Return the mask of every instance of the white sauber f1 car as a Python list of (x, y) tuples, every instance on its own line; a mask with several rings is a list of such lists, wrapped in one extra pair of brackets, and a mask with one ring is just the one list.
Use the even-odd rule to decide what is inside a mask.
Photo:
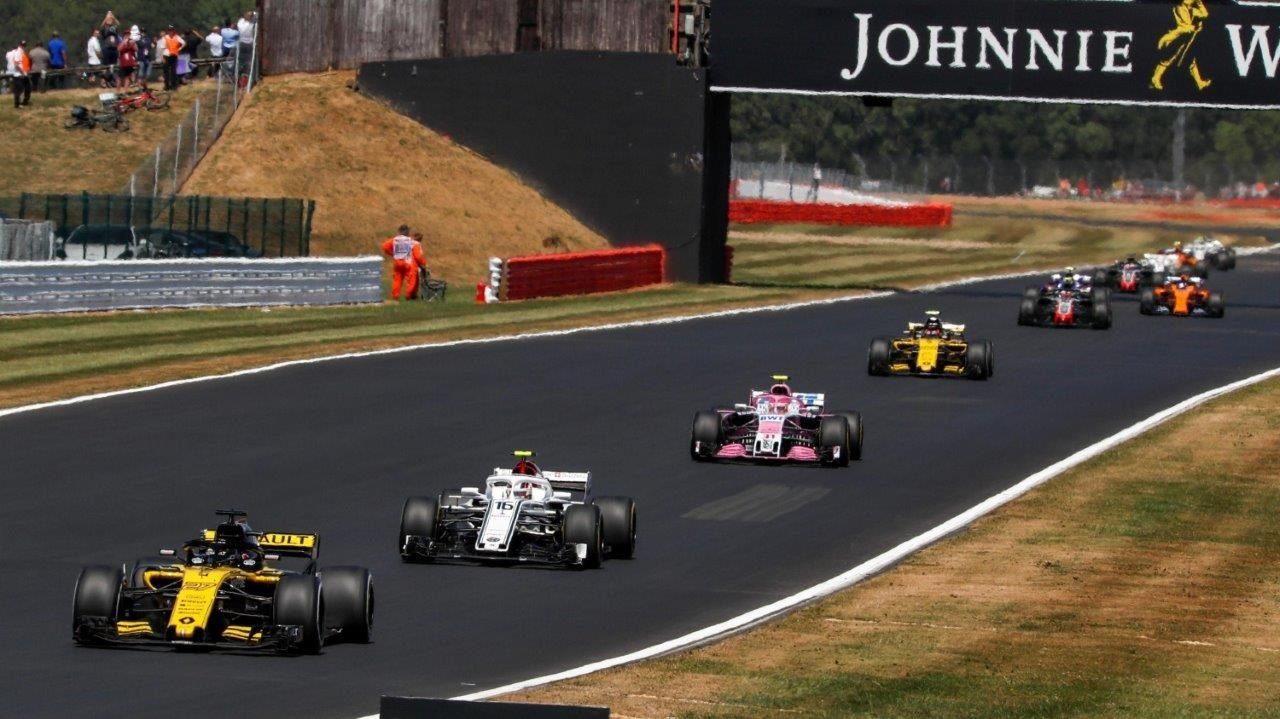
[(516, 451), (518, 461), (513, 469), (495, 468), (483, 486), (447, 490), (436, 497), (410, 497), (404, 505), (399, 534), (399, 552), (404, 562), (450, 560), (553, 565), (596, 569), (606, 557), (631, 559), (635, 554), (637, 513), (634, 500), (626, 497), (593, 497), (590, 472), (543, 471), (532, 461), (533, 451)]

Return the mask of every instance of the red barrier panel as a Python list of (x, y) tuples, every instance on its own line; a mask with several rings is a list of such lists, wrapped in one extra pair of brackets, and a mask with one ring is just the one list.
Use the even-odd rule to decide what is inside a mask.
[(859, 204), (849, 205), (779, 202), (755, 200), (735, 200), (730, 202), (730, 222), (746, 224), (765, 223), (801, 223), (839, 225), (927, 227), (949, 227), (952, 222), (953, 207), (948, 204), (921, 204), (900, 206)]
[(1219, 200), (1210, 200), (1209, 204), (1222, 207), (1249, 209), (1280, 209), (1280, 198), (1235, 198), (1237, 199)]
[(605, 292), (629, 289), (662, 283), (665, 278), (666, 252), (660, 245), (587, 252), (519, 257), (507, 259), (502, 296), (503, 300), (514, 300)]

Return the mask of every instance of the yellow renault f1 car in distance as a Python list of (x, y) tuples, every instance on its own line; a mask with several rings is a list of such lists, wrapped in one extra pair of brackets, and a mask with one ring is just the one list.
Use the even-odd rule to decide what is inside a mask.
[(868, 373), (873, 376), (908, 375), (965, 377), (976, 380), (986, 380), (994, 375), (994, 352), (991, 342), (965, 339), (966, 325), (943, 323), (938, 311), (928, 311), (924, 323), (910, 322), (902, 337), (894, 338), (879, 337), (872, 340), (868, 356)]
[[(222, 523), (185, 544), (180, 552), (162, 549), (159, 557), (138, 560), (127, 574), (124, 566), (91, 566), (83, 568), (77, 580), (73, 606), (73, 639), (81, 645), (145, 645), (275, 651), (282, 653), (318, 653), (324, 644), (332, 641), (370, 642), (373, 621), (374, 591), (369, 570), (361, 567), (316, 568), (320, 536), (313, 534), (255, 532), (247, 525), (244, 511), (221, 510)], [(285, 557), (306, 563), (300, 570), (286, 570), (275, 564)]]

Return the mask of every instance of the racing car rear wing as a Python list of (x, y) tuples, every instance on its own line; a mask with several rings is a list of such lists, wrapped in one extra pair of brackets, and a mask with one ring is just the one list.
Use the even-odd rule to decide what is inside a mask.
[[(825, 393), (805, 393), (793, 392), (791, 396), (809, 408), (822, 409), (825, 405)], [(752, 403), (761, 396), (767, 394), (764, 390), (752, 390), (751, 395)]]
[[(284, 557), (290, 557), (314, 560), (318, 559), (318, 552), (320, 541), (319, 535), (315, 533), (288, 533), (264, 532), (257, 536), (259, 547), (263, 550)], [(211, 541), (216, 538), (216, 530), (206, 529), (203, 533), (203, 539)]]
[[(591, 489), (591, 472), (579, 472), (549, 471), (543, 470), (541, 476), (550, 483), (554, 491), (568, 493), (571, 500), (584, 502), (588, 501)], [(513, 471), (509, 469), (495, 468), (492, 476), (514, 476)]]

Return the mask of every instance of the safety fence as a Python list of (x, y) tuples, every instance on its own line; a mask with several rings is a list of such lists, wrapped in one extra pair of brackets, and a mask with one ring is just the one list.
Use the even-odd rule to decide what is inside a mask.
[(228, 198), (197, 196), (147, 196), (80, 194), (25, 194), (15, 197), (0, 197), (0, 213), (16, 219), (49, 221), (59, 236), (66, 238), (79, 226), (130, 226), (140, 239), (157, 232), (172, 233), (194, 233), (248, 247), (267, 257), (308, 257), (315, 201), (295, 198)]
[(157, 308), (356, 304), (381, 302), (382, 259), (376, 257), (293, 259), (145, 260), (89, 262), (29, 262), (0, 264), (0, 314), (26, 314)]
[(56, 249), (54, 229), (52, 223), (21, 220), (0, 220), (0, 261), (43, 261), (52, 260)]
[(477, 299), (500, 300), (516, 300), (617, 291), (659, 284), (664, 281), (666, 269), (666, 250), (658, 245), (598, 251), (518, 257), (503, 260), (494, 258), (490, 263), (491, 281), (489, 288), (482, 287)]
[(216, 79), (212, 86), (196, 85), (188, 89), (201, 92), (190, 109), (170, 134), (158, 144), (150, 154), (135, 166), (120, 192), (134, 197), (171, 195), (178, 194), (204, 156), (221, 135), (224, 128), (244, 99), (253, 90), (255, 75), (249, 69), (257, 66), (255, 54), (237, 53), (222, 62), (220, 70), (210, 64)]
[(889, 205), (879, 204), (830, 204), (741, 200), (732, 200), (730, 204), (730, 222), (745, 224), (770, 223), (782, 224), (795, 223), (852, 226), (943, 227), (950, 227), (954, 208), (950, 205), (938, 203)]

